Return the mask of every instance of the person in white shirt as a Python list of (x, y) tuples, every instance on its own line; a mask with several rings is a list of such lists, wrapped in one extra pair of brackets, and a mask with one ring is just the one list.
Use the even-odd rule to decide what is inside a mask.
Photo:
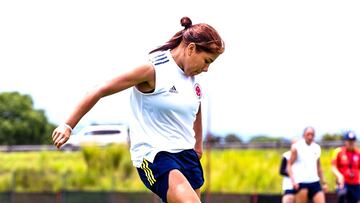
[[(225, 47), (224, 43), (217, 31), (211, 26), (205, 23), (193, 24), (189, 17), (183, 17), (180, 24), (185, 28), (176, 33), (167, 43), (150, 52), (150, 62), (139, 66), (127, 73), (119, 75), (86, 95), (65, 122), (54, 130), (52, 136), (55, 146), (59, 148), (69, 139), (72, 130), (83, 116), (103, 97), (114, 94), (128, 88), (132, 87), (131, 104), (134, 117), (131, 122), (130, 129), (131, 157), (133, 164), (137, 169), (140, 177), (144, 184), (165, 202), (200, 202), (200, 188), (204, 182), (202, 166), (199, 160), (202, 154), (202, 133), (201, 110), (202, 87), (196, 76), (203, 72), (207, 72), (210, 64), (216, 60), (224, 51)], [(164, 26), (159, 21), (156, 25)]]
[(290, 158), (288, 162), (287, 169), (293, 186), (296, 191), (295, 200), (296, 203), (307, 203), (310, 199), (315, 203), (325, 203), (325, 196), (323, 190), (326, 191), (327, 187), (325, 180), (324, 180), (320, 162), (321, 149), (319, 145), (314, 142), (315, 132), (314, 127), (308, 127), (304, 129), (303, 138), (295, 143), (291, 148), (291, 153)]
[[(283, 177), (282, 184), (282, 192), (283, 190), (282, 197), (282, 203), (294, 203), (295, 201), (295, 196), (296, 192), (294, 188), (288, 173), (287, 168), (287, 164), (291, 154), (291, 150), (288, 150), (282, 154), (282, 158), (280, 166), (280, 171), (279, 169), (280, 175), (284, 176)], [(291, 141), (291, 146), (299, 139), (297, 138), (293, 138)]]

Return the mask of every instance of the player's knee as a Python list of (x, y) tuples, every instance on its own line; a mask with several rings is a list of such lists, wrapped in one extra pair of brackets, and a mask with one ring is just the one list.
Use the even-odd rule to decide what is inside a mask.
[(169, 174), (169, 186), (168, 190), (167, 195), (168, 202), (185, 203), (197, 203), (201, 202), (199, 197), (198, 195), (184, 176), (179, 170), (171, 170)]
[(198, 199), (200, 198), (188, 198), (180, 202), (183, 203), (200, 203), (202, 202)]
[(183, 184), (179, 184), (175, 186), (169, 187), (169, 189), (167, 195), (168, 202), (173, 203), (171, 202), (182, 203), (199, 203), (201, 202), (196, 192), (185, 183)]
[(185, 186), (180, 184), (175, 187), (169, 188), (167, 195), (167, 198), (170, 203), (174, 202), (179, 203), (199, 203), (201, 202), (197, 194), (191, 189)]

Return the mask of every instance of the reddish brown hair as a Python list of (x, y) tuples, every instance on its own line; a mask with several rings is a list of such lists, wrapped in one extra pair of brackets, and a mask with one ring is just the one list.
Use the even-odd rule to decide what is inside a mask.
[(217, 31), (211, 26), (207, 24), (203, 23), (192, 25), (192, 21), (187, 17), (183, 17), (180, 22), (184, 29), (178, 32), (165, 44), (155, 49), (150, 52), (151, 53), (158, 51), (164, 51), (170, 49), (170, 50), (176, 48), (182, 41), (186, 45), (191, 43), (195, 43), (198, 51), (202, 51), (210, 53), (216, 53), (220, 54), (224, 52), (225, 46), (223, 41)]

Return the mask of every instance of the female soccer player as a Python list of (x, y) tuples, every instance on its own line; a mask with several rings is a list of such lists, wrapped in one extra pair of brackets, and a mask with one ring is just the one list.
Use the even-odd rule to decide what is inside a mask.
[(165, 202), (200, 202), (200, 189), (204, 181), (202, 167), (199, 160), (202, 154), (202, 129), (200, 104), (202, 95), (201, 85), (196, 76), (203, 72), (207, 72), (211, 63), (215, 61), (218, 56), (224, 52), (224, 43), (217, 31), (210, 25), (202, 23), (193, 25), (189, 17), (183, 17), (180, 24), (186, 28), (176, 33), (166, 44), (150, 52), (150, 59), (148, 63), (139, 66), (127, 73), (118, 76), (90, 92), (83, 98), (65, 122), (54, 130), (52, 135), (55, 146), (59, 148), (69, 139), (72, 130), (83, 116), (103, 97), (119, 92), (128, 88), (132, 88), (131, 101), (134, 120), (130, 126), (131, 159), (138, 172), (141, 179), (145, 185)]

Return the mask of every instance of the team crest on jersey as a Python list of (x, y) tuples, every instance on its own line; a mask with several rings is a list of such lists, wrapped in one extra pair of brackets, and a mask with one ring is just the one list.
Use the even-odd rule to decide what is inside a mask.
[(195, 93), (199, 100), (200, 98), (201, 100), (202, 94), (202, 93), (200, 85), (199, 85), (197, 82), (194, 86)]
[(355, 155), (354, 157), (353, 155), (353, 160), (354, 162), (358, 162), (359, 161), (359, 157)]

